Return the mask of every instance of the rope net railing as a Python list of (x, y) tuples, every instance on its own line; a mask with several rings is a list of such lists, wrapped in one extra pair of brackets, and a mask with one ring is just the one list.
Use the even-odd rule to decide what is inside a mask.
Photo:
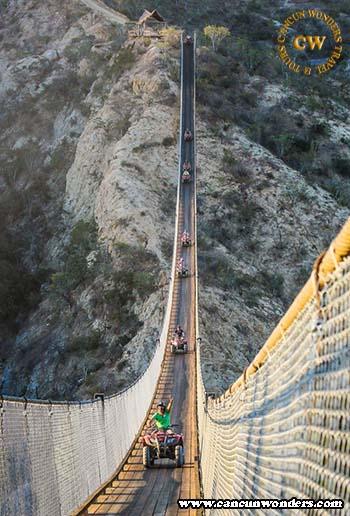
[(125, 456), (143, 421), (153, 395), (160, 370), (164, 349), (164, 340), (157, 348), (150, 365), (141, 379), (121, 394), (96, 401), (77, 403), (49, 403), (30, 401), (4, 399), (0, 411), (0, 516), (19, 515), (40, 515), (44, 516), (67, 515), (82, 502), (113, 473)]
[[(111, 476), (119, 464), (123, 461), (147, 414), (154, 394), (161, 368), (167, 338), (171, 309), (173, 286), (173, 279), (170, 284), (168, 304), (163, 324), (162, 333), (149, 366), (141, 377), (126, 390), (113, 396), (91, 401), (75, 402), (53, 402), (19, 399), (7, 397), (0, 398), (0, 516), (49, 516), (66, 516)], [(175, 278), (174, 267), (174, 259), (172, 278)]]
[[(281, 499), (344, 500), (345, 507), (340, 511), (325, 504), (324, 508), (315, 509), (299, 508), (297, 514), (350, 514), (350, 256), (350, 218), (326, 255), (318, 261), (312, 277), (254, 361), (238, 381), (219, 398), (211, 398), (205, 390), (201, 368), (200, 345), (197, 350), (197, 388), (199, 439), (202, 486), (204, 498), (231, 499)], [(243, 514), (281, 514), (281, 509), (245, 509)], [(221, 512), (238, 514), (236, 508), (211, 511), (216, 514)]]

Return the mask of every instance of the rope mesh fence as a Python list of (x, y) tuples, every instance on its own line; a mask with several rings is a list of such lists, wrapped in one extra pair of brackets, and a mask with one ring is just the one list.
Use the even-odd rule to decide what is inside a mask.
[[(203, 493), (205, 498), (234, 499), (330, 499), (343, 499), (346, 507), (341, 511), (330, 508), (309, 510), (309, 514), (350, 514), (350, 508), (350, 326), (350, 258), (346, 258), (331, 275), (329, 282), (322, 292), (319, 302), (317, 296), (309, 301), (255, 373), (219, 398), (209, 400), (205, 391), (201, 369), (200, 346), (197, 355), (197, 381), (199, 442)], [(282, 509), (254, 510), (244, 508), (244, 514), (280, 514)], [(237, 509), (221, 509), (211, 513), (237, 513)], [(299, 508), (298, 513), (308, 514), (307, 509)]]
[(139, 381), (119, 395), (85, 403), (61, 403), (25, 402), (21, 400), (3, 399), (0, 420), (0, 516), (26, 515), (59, 516), (68, 514), (77, 507), (98, 487), (109, 478), (124, 458), (139, 430), (153, 396), (160, 369), (164, 351), (165, 338), (158, 346), (150, 365)]

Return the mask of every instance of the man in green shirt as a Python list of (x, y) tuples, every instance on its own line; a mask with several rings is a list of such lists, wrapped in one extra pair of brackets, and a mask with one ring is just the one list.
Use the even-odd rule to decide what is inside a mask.
[(152, 419), (151, 417), (151, 422), (155, 422), (158, 430), (167, 430), (171, 425), (171, 413), (173, 402), (173, 398), (171, 398), (166, 406), (162, 401), (158, 403), (157, 408), (157, 412), (153, 414)]

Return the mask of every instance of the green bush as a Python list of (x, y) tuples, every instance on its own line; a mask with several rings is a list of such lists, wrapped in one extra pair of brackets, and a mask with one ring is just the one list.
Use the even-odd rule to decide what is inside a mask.
[(15, 255), (10, 252), (5, 259), (3, 249), (0, 252), (0, 322), (9, 324), (14, 326), (17, 315), (21, 312), (29, 310), (35, 306), (40, 301), (40, 287), (42, 279), (39, 274), (33, 274), (18, 265)]
[(308, 95), (305, 101), (305, 103), (306, 107), (312, 111), (322, 111), (324, 106), (323, 102), (322, 101), (317, 95), (313, 94), (309, 95)]
[(340, 157), (336, 157), (333, 161), (334, 167), (336, 172), (344, 177), (350, 177), (350, 159), (348, 158)]
[(81, 102), (82, 93), (88, 93), (92, 80), (93, 79), (88, 79), (88, 84), (85, 84), (83, 80), (79, 78), (73, 70), (69, 69), (56, 78), (46, 87), (42, 101), (43, 103), (43, 107), (47, 110), (55, 113), (59, 111), (71, 101)]
[(75, 62), (80, 60), (90, 55), (91, 51), (91, 47), (93, 46), (95, 39), (92, 35), (88, 37), (83, 39), (76, 38), (72, 40), (71, 45), (66, 47), (63, 53), (66, 58), (71, 62)]
[(225, 149), (223, 159), (223, 168), (225, 173), (230, 176), (231, 180), (241, 183), (246, 183), (250, 182), (252, 178), (252, 174), (250, 169), (241, 161), (237, 161), (231, 151)]
[(253, 308), (259, 306), (259, 302), (261, 298), (261, 294), (262, 294), (260, 289), (253, 286), (252, 287), (245, 291), (244, 294), (244, 300), (248, 307)]
[(107, 76), (111, 79), (116, 80), (126, 71), (132, 67), (136, 59), (135, 55), (130, 47), (124, 47), (126, 48), (121, 48), (113, 63), (107, 70)]
[(325, 136), (329, 136), (330, 132), (330, 128), (328, 123), (323, 121), (319, 122), (314, 122), (310, 128), (310, 135)]
[(237, 225), (243, 226), (242, 230), (245, 230), (245, 226), (253, 223), (255, 219), (262, 210), (255, 202), (249, 201), (244, 201), (242, 196), (238, 196), (238, 200), (237, 198), (235, 207), (236, 209), (235, 217), (235, 221), (239, 224)]
[(162, 40), (166, 47), (174, 48), (178, 48), (181, 34), (180, 30), (173, 27), (169, 27), (161, 30), (160, 33)]
[(226, 173), (230, 171), (233, 166), (236, 162), (236, 159), (231, 151), (227, 149), (224, 149), (224, 154), (222, 160), (223, 164), (223, 168)]
[(78, 353), (92, 351), (96, 350), (99, 346), (101, 341), (101, 337), (99, 332), (95, 331), (89, 335), (83, 336), (72, 337), (69, 342), (66, 348), (67, 352)]
[(331, 178), (322, 178), (320, 181), (321, 186), (327, 191), (335, 198), (338, 203), (345, 207), (350, 208), (350, 184), (344, 184), (344, 181), (336, 177)]
[[(6, 186), (0, 194), (0, 321), (7, 324), (8, 328), (12, 329), (16, 327), (18, 316), (23, 315), (36, 306), (40, 299), (40, 287), (46, 276), (37, 265), (41, 259), (42, 250), (40, 237), (49, 238), (49, 232), (47, 219), (44, 215), (46, 203), (50, 197), (45, 175), (41, 167), (41, 155), (36, 148), (32, 149), (7, 151), (1, 154), (2, 164), (1, 176)], [(25, 266), (29, 245), (31, 250), (32, 265), (30, 270)]]
[(212, 250), (206, 251), (199, 250), (198, 260), (199, 272), (200, 277), (205, 284), (223, 288), (223, 289), (228, 290), (232, 288), (234, 283), (234, 272), (227, 258)]
[(211, 239), (215, 240), (225, 246), (229, 250), (234, 251), (237, 244), (237, 237), (246, 236), (248, 227), (252, 224), (262, 209), (256, 203), (249, 199), (244, 199), (242, 194), (233, 190), (228, 190), (220, 197), (221, 203), (225, 210), (223, 211), (215, 211), (215, 217), (208, 218), (206, 222), (201, 221), (199, 227), (199, 238)]
[(108, 136), (110, 140), (117, 139), (121, 139), (127, 132), (130, 126), (130, 120), (129, 116), (126, 115), (113, 121), (107, 128), (107, 130)]
[(313, 197), (309, 191), (310, 189), (301, 184), (295, 183), (291, 183), (285, 186), (283, 193), (286, 199), (287, 199), (292, 203), (298, 203), (300, 202), (305, 203), (309, 203), (313, 201)]
[(159, 207), (162, 213), (166, 215), (168, 217), (174, 217), (175, 215), (176, 203), (176, 192), (174, 188), (173, 187), (169, 187), (161, 193), (160, 199), (159, 202)]
[(170, 238), (166, 240), (161, 241), (161, 249), (162, 253), (167, 260), (170, 260), (172, 256), (173, 252), (173, 240)]
[(65, 261), (63, 270), (52, 274), (51, 279), (51, 289), (53, 293), (64, 296), (76, 288), (80, 283), (84, 282), (92, 271), (88, 269), (86, 258), (89, 253), (97, 248), (97, 228), (94, 221), (87, 222), (85, 221), (79, 221), (74, 227), (71, 233), (70, 241), (65, 251)]
[(173, 137), (164, 137), (163, 142), (162, 140), (162, 145), (166, 147), (172, 146), (176, 144), (176, 139)]
[(178, 61), (174, 62), (174, 61), (167, 60), (168, 66), (168, 72), (171, 80), (177, 83), (179, 83), (180, 79), (180, 67)]
[(144, 299), (152, 293), (155, 287), (155, 277), (153, 274), (146, 272), (137, 272), (123, 269), (125, 270), (120, 270), (113, 273), (114, 289), (112, 290), (108, 290), (104, 295), (106, 301), (112, 302), (117, 307), (121, 308), (132, 305), (136, 300), (136, 294), (142, 299)]
[[(136, 294), (143, 299), (152, 293), (156, 288), (159, 263), (157, 256), (140, 246), (135, 246), (127, 244), (123, 242), (118, 242), (113, 246), (119, 256), (120, 264), (118, 270), (113, 272), (112, 278), (114, 282), (115, 288), (108, 296), (115, 296), (116, 300), (122, 305), (129, 301), (134, 302)], [(140, 271), (139, 263), (142, 263), (143, 271)]]
[(261, 285), (265, 291), (269, 292), (274, 296), (276, 296), (280, 298), (283, 297), (284, 289), (284, 279), (283, 275), (276, 273), (272, 273), (265, 271), (261, 271), (258, 275), (256, 279)]
[(62, 143), (52, 151), (49, 167), (51, 171), (52, 169), (56, 174), (62, 172), (67, 172), (71, 165), (74, 159), (75, 146), (71, 144), (65, 138)]

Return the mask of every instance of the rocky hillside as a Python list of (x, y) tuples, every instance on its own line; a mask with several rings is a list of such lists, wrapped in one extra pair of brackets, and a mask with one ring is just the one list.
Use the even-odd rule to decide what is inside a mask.
[[(128, 41), (125, 23), (91, 8), (95, 1), (62, 0), (58, 9), (56, 0), (40, 1), (0, 0), (0, 97), (3, 108), (0, 117), (0, 211), (0, 367), (3, 393), (56, 399), (89, 397), (98, 391), (110, 393), (126, 386), (147, 366), (159, 331), (167, 291), (173, 231), (177, 161), (178, 99), (178, 50), (172, 37), (155, 45), (148, 40)], [(275, 25), (302, 2), (283, 2), (277, 9), (271, 1), (202, 2), (201, 7), (186, 0), (173, 1), (105, 0), (104, 4), (135, 20), (145, 8), (157, 8), (172, 24), (198, 29), (198, 71), (197, 75), (200, 313), (207, 388), (221, 390), (237, 378), (254, 356), (309, 275), (312, 262), (335, 235), (348, 215), (350, 206), (349, 99), (348, 48), (341, 63), (321, 81), (295, 76), (280, 64), (274, 48)], [(219, 23), (229, 27), (232, 35), (214, 52), (201, 31), (207, 23)], [(323, 2), (320, 6), (341, 22), (345, 32), (350, 26), (345, 2)]]
[(258, 351), (307, 279), (315, 259), (329, 244), (349, 215), (349, 209), (340, 205), (334, 197), (317, 185), (312, 186), (298, 170), (292, 169), (262, 146), (254, 144), (239, 127), (231, 126), (225, 129), (219, 137), (211, 132), (206, 122), (202, 118), (198, 132), (198, 159), (200, 164), (199, 183), (199, 249), (200, 297), (200, 323), (203, 340), (203, 354), (205, 358), (205, 376), (208, 389), (220, 391), (239, 377)]
[[(231, 24), (231, 31), (237, 33), (214, 53), (202, 37), (198, 55), (198, 111), (200, 124), (198, 129), (199, 195), (199, 259), (201, 283), (200, 309), (206, 384), (209, 390), (220, 391), (237, 379), (256, 354), (307, 279), (316, 258), (323, 249), (327, 247), (349, 215), (350, 201), (350, 129), (349, 48), (345, 45), (343, 61), (330, 74), (321, 78), (301, 77), (285, 70), (279, 61), (271, 39), (273, 33), (267, 8), (272, 2), (249, 2), (235, 12), (236, 25)], [(322, 6), (335, 17), (346, 31), (350, 23), (349, 16), (343, 14), (346, 5), (323, 2)], [(282, 20), (294, 7), (303, 8), (308, 4), (288, 2), (285, 6), (273, 10), (273, 19)]]
[(178, 53), (164, 44), (157, 47), (140, 42), (130, 46), (123, 27), (95, 14), (78, 1), (63, 3), (58, 13), (56, 2), (33, 2), (9, 2), (3, 7), (3, 23), (1, 27), (1, 102), (4, 107), (1, 116), (1, 158), (3, 166), (0, 185), (1, 227), (1, 257), (0, 303), (2, 392), (10, 394), (56, 398), (86, 397), (97, 391), (114, 392), (135, 378), (146, 366), (153, 351), (161, 323), (168, 282), (176, 193), (178, 105)]

